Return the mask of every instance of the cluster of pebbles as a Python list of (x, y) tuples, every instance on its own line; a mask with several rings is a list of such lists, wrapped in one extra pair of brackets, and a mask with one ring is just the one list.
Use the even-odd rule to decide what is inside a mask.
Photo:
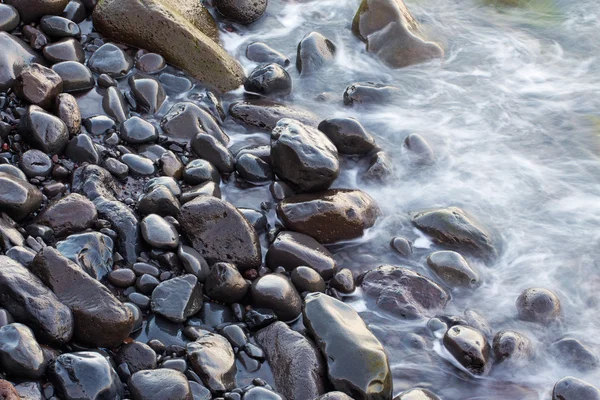
[[(391, 160), (361, 123), (351, 118), (318, 119), (314, 114), (269, 100), (291, 94), (290, 59), (260, 42), (248, 45), (246, 57), (261, 64), (245, 80), (247, 95), (224, 108), (218, 93), (206, 88), (167, 63), (161, 55), (106, 41), (90, 24), (93, 0), (12, 0), (0, 5), (0, 292), (0, 399), (17, 399), (195, 399), (258, 400), (439, 399), (427, 388), (413, 388), (394, 396), (388, 353), (356, 311), (342, 300), (358, 288), (382, 310), (403, 319), (428, 319), (427, 333), (441, 342), (458, 371), (474, 376), (488, 375), (496, 364), (525, 363), (536, 353), (531, 340), (517, 331), (493, 332), (480, 314), (468, 309), (463, 317), (438, 314), (451, 299), (452, 291), (476, 289), (481, 279), (467, 257), (492, 260), (499, 255), (492, 235), (465, 211), (454, 207), (423, 211), (412, 216), (413, 224), (447, 250), (433, 252), (426, 260), (435, 280), (401, 266), (383, 265), (357, 277), (349, 268), (341, 268), (326, 245), (359, 238), (382, 214), (370, 195), (358, 189), (331, 188), (345, 158), (369, 160), (361, 178), (375, 184), (388, 181), (394, 172)], [(550, 290), (531, 287), (517, 299), (515, 313), (525, 324), (556, 324), (562, 317), (559, 298)], [(299, 42), (296, 67), (302, 76), (315, 73), (335, 56), (336, 44), (314, 31)], [(586, 344), (568, 336), (551, 344), (556, 357), (585, 369), (597, 367), (597, 357)], [(229, 20), (244, 24), (257, 20), (265, 12), (266, 2), (217, 1), (216, 10)], [(373, 83), (354, 83), (342, 94), (346, 105), (381, 101), (397, 89)], [(568, 376), (555, 384), (553, 398), (564, 400), (600, 399), (600, 389)], [(267, 185), (271, 195), (255, 208), (238, 208), (222, 198), (222, 188), (247, 189)], [(417, 165), (433, 163), (434, 153), (422, 137), (413, 133), (404, 142)], [(244, 130), (269, 132), (271, 139), (261, 142), (231, 140), (224, 127), (234, 125)], [(410, 242), (397, 236), (390, 245), (406, 257), (413, 251)]]

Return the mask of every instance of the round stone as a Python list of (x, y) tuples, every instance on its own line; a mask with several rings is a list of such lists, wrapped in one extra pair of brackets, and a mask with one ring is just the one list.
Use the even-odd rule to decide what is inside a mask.
[(150, 123), (138, 117), (135, 116), (128, 119), (122, 124), (120, 132), (121, 134), (121, 138), (125, 141), (132, 144), (140, 144), (155, 141), (158, 137), (157, 129)]
[(140, 230), (145, 241), (151, 246), (161, 249), (174, 249), (178, 247), (179, 243), (179, 236), (175, 227), (159, 215), (154, 214), (150, 214), (143, 219), (140, 225)]
[(292, 271), (291, 278), (292, 282), (298, 291), (299, 293), (308, 292), (324, 292), (326, 287), (325, 282), (319, 273), (313, 269), (305, 266), (299, 266)]
[(516, 302), (517, 310), (519, 318), (526, 321), (542, 323), (549, 323), (559, 318), (561, 314), (561, 308), (560, 301), (556, 295), (550, 290), (542, 288), (528, 288), (518, 298)]
[(26, 151), (21, 157), (20, 162), (20, 167), (27, 177), (30, 178), (37, 176), (47, 177), (50, 173), (52, 169), (52, 162), (49, 156), (45, 153), (39, 150), (34, 149)]
[(265, 308), (273, 310), (281, 321), (291, 321), (296, 319), (300, 314), (302, 310), (302, 300), (289, 279), (283, 275), (277, 274), (269, 274), (255, 280), (251, 288), (252, 306), (259, 308)]

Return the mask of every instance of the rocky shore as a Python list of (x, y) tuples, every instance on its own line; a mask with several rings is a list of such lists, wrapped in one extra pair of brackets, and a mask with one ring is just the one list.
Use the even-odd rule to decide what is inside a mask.
[[(503, 253), (498, 233), (467, 211), (451, 205), (413, 212), (409, 218), (415, 230), (434, 244), (421, 269), (383, 263), (367, 270), (342, 260), (335, 251), (346, 243), (367, 238), (369, 230), (387, 216), (368, 191), (338, 184), (350, 161), (361, 166), (356, 179), (362, 186), (393, 184), (394, 164), (384, 145), (354, 117), (322, 116), (286, 100), (295, 92), (290, 70), (309, 80), (328, 68), (340, 50), (333, 40), (316, 31), (305, 33), (293, 56), (259, 42), (249, 43), (244, 56), (258, 65), (248, 72), (222, 45), (220, 37), (227, 27), (242, 27), (263, 19), (268, 1), (215, 0), (208, 5), (196, 0), (3, 0), (0, 13), (0, 399), (131, 400), (433, 400), (442, 398), (424, 382), (407, 386), (394, 368), (397, 356), (355, 305), (358, 297), (375, 313), (411, 324), (415, 331), (393, 337), (404, 348), (434, 354), (447, 373), (473, 383), (501, 368), (524, 368), (541, 350), (541, 344), (519, 331), (519, 324), (541, 327), (560, 325), (565, 317), (560, 296), (549, 288), (528, 288), (514, 302), (515, 330), (497, 330), (475, 309), (458, 316), (444, 312), (450, 302), (484, 284), (479, 265), (496, 261)], [(369, 56), (391, 68), (442, 61), (443, 47), (429, 40), (402, 0), (362, 0), (349, 27)], [(599, 366), (595, 350), (584, 342), (569, 336), (552, 339), (548, 350), (559, 360), (586, 372)], [(338, 99), (349, 107), (381, 103), (401, 94), (399, 88), (372, 82), (350, 82)], [(553, 400), (600, 400), (600, 390), (591, 383), (568, 375), (551, 387)], [(415, 168), (426, 168), (435, 162), (435, 152), (421, 135), (414, 133), (405, 137), (405, 151)], [(390, 250), (408, 259), (414, 251), (411, 240), (390, 236)], [(230, 192), (253, 199), (253, 208), (236, 206)], [(516, 385), (506, 390), (515, 398), (530, 398), (528, 389)], [(264, 188), (258, 199), (251, 191)]]

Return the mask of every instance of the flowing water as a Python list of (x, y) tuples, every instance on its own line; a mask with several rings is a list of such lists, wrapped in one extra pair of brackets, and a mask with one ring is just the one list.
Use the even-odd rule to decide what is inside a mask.
[[(342, 174), (333, 187), (359, 187), (375, 197), (385, 216), (359, 240), (331, 247), (340, 265), (359, 273), (385, 263), (408, 267), (431, 277), (424, 260), (436, 247), (410, 224), (409, 212), (433, 207), (460, 206), (495, 232), (502, 256), (490, 263), (470, 260), (480, 273), (482, 284), (470, 292), (454, 292), (445, 314), (462, 316), (466, 308), (481, 312), (494, 332), (509, 328), (526, 334), (536, 345), (535, 358), (524, 367), (495, 365), (488, 376), (477, 379), (451, 365), (438, 337), (427, 333), (424, 348), (415, 349), (413, 333), (427, 332), (426, 321), (404, 321), (377, 312), (357, 294), (349, 298), (389, 351), (396, 393), (414, 386), (428, 387), (445, 399), (548, 399), (555, 381), (569, 374), (596, 385), (600, 384), (600, 369), (582, 372), (573, 365), (560, 365), (547, 350), (552, 342), (569, 335), (600, 351), (599, 301), (600, 235), (600, 4), (594, 0), (534, 0), (521, 7), (502, 7), (477, 0), (410, 0), (406, 3), (423, 26), (427, 37), (442, 44), (446, 52), (444, 61), (394, 70), (386, 67), (365, 51), (365, 45), (353, 36), (350, 27), (359, 0), (325, 0), (300, 2), (273, 0), (263, 19), (244, 32), (237, 30), (222, 36), (226, 48), (241, 59), (248, 72), (255, 66), (243, 56), (247, 44), (259, 40), (288, 55), (294, 64), (297, 42), (313, 29), (330, 38), (337, 46), (336, 62), (310, 78), (300, 78), (295, 68), (290, 67), (295, 89), (288, 103), (309, 109), (321, 117), (350, 116), (359, 119), (395, 161), (395, 177), (384, 186), (367, 186), (358, 179), (365, 161), (346, 160)], [(562, 302), (563, 316), (558, 326), (543, 326), (516, 320), (515, 298), (527, 287), (544, 287), (556, 292)], [(400, 89), (399, 96), (382, 105), (345, 107), (341, 95), (348, 84), (364, 81), (384, 83)], [(401, 143), (410, 132), (420, 133), (436, 152), (436, 164), (426, 167), (412, 166)], [(225, 188), (225, 197), (239, 206), (257, 206), (266, 195), (266, 187), (243, 191)], [(413, 241), (414, 253), (406, 258), (391, 250), (388, 242), (396, 235)], [(268, 143), (268, 134), (241, 130), (231, 124), (234, 140), (249, 139)]]

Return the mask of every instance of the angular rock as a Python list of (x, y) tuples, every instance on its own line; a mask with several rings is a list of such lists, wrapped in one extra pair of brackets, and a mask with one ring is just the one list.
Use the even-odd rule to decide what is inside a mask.
[(162, 369), (140, 371), (133, 374), (129, 381), (129, 388), (131, 392), (132, 400), (194, 400), (190, 386), (190, 383), (183, 373), (171, 369), (161, 368)]
[(457, 325), (450, 328), (444, 336), (443, 343), (445, 347), (456, 360), (460, 364), (466, 369), (475, 375), (484, 375), (488, 373), (491, 366), (489, 362), (490, 352), (490, 346), (485, 337), (480, 332), (473, 328), (462, 325)]
[(359, 121), (353, 118), (332, 118), (324, 120), (319, 124), (318, 129), (326, 135), (336, 147), (341, 154), (367, 154), (375, 148), (375, 140), (371, 134), (361, 125)]
[(138, 117), (134, 116), (124, 121), (120, 130), (120, 135), (123, 140), (131, 144), (138, 144), (150, 142), (154, 142), (158, 137), (158, 131), (152, 124)]
[(166, 94), (162, 85), (158, 79), (146, 74), (137, 73), (131, 76), (128, 81), (134, 96), (137, 101), (138, 110), (145, 113), (153, 114), (157, 112), (166, 99)]
[(302, 310), (302, 301), (298, 293), (295, 288), (287, 277), (279, 274), (269, 274), (256, 279), (252, 284), (251, 289), (252, 305), (256, 308), (263, 308), (273, 310), (279, 319), (286, 322), (295, 320), (300, 314)]
[(287, 229), (309, 235), (321, 243), (325, 244), (354, 239), (363, 235), (364, 230), (374, 225), (380, 211), (372, 198), (361, 190), (335, 189), (313, 194), (301, 194), (286, 198), (277, 206), (277, 213)]
[(18, 323), (11, 323), (0, 328), (0, 365), (4, 371), (8, 372), (10, 375), (21, 378), (22, 377), (36, 379), (41, 377), (45, 372), (47, 365), (42, 349), (36, 340), (32, 331), (25, 325)]
[(212, 299), (223, 303), (230, 304), (241, 301), (246, 295), (250, 286), (238, 271), (234, 264), (220, 262), (213, 265), (206, 277), (205, 286), (205, 290), (208, 296)]
[(219, 172), (211, 163), (205, 160), (200, 159), (196, 159), (188, 163), (185, 168), (183, 172), (183, 180), (187, 183), (191, 185), (196, 185), (204, 183), (208, 181), (212, 181), (218, 183), (221, 181)]
[(261, 265), (261, 251), (258, 236), (254, 228), (234, 206), (223, 200), (208, 195), (200, 195), (182, 206), (178, 218), (182, 232), (188, 237), (194, 248), (210, 263), (222, 261), (231, 262), (241, 269), (255, 268)]
[(170, 279), (159, 284), (152, 293), (151, 307), (154, 312), (174, 322), (184, 322), (186, 319), (195, 314), (201, 309), (203, 302), (202, 286), (194, 275), (189, 274)]
[(425, 277), (415, 272), (405, 268), (388, 265), (383, 265), (368, 272), (362, 277), (361, 286), (366, 295), (374, 297), (379, 307), (404, 318), (412, 319), (421, 318), (430, 314), (436, 310), (443, 309), (450, 298), (449, 294), (439, 285)]
[(192, 140), (197, 133), (202, 132), (209, 134), (219, 141), (222, 145), (227, 145), (230, 139), (222, 129), (211, 114), (202, 108), (195, 104), (190, 102), (181, 102), (175, 104), (161, 120), (161, 127), (167, 136), (176, 139)]
[(210, 271), (208, 264), (204, 258), (195, 250), (191, 247), (180, 244), (177, 253), (178, 257), (184, 268), (187, 273), (192, 274), (197, 277), (199, 282), (204, 283)]
[(11, 217), (17, 220), (24, 219), (34, 212), (40, 207), (42, 200), (42, 194), (40, 190), (26, 181), (4, 172), (0, 172), (0, 211), (5, 212)]
[(320, 69), (326, 64), (332, 62), (335, 56), (336, 48), (335, 44), (318, 32), (310, 32), (309, 34), (305, 35), (298, 45), (297, 52), (296, 66), (301, 76), (307, 76), (313, 74)]
[(60, 15), (66, 6), (69, 0), (6, 0), (5, 3), (14, 6), (19, 12), (22, 21), (27, 24), (38, 20), (45, 15)]
[(284, 118), (293, 119), (309, 126), (317, 127), (319, 123), (318, 117), (309, 111), (297, 108), (291, 108), (285, 105), (264, 100), (258, 101), (245, 101), (232, 103), (229, 109), (231, 117), (247, 126), (254, 128), (258, 128), (265, 131), (272, 131), (280, 119)]
[(65, 123), (57, 117), (44, 111), (41, 107), (33, 105), (28, 108), (25, 117), (21, 119), (21, 130), (25, 138), (36, 148), (43, 151), (49, 155), (60, 154), (66, 145), (69, 138), (69, 134), (68, 129)]
[(208, 161), (212, 164), (222, 173), (230, 173), (234, 171), (234, 167), (235, 161), (232, 154), (228, 148), (227, 148), (213, 136), (200, 132), (192, 140), (191, 145), (192, 149), (197, 156)]
[(476, 271), (475, 272), (464, 257), (458, 253), (453, 251), (438, 251), (429, 255), (427, 259), (428, 266), (439, 276), (442, 281), (451, 287), (459, 287), (474, 288), (479, 282), (479, 277)]
[(110, 291), (103, 285), (83, 271), (80, 267), (63, 256), (56, 250), (50, 247), (45, 247), (38, 253), (30, 268), (57, 296), (64, 303), (70, 308), (73, 313), (75, 324), (74, 337), (83, 343), (93, 346), (104, 347), (117, 347), (128, 337), (133, 327), (134, 321), (131, 311), (112, 295)]
[(113, 267), (113, 241), (109, 236), (96, 232), (87, 232), (70, 236), (65, 239), (56, 243), (56, 249), (64, 256), (77, 264), (88, 274), (97, 280), (101, 280), (111, 272)]
[(370, 160), (368, 168), (363, 175), (362, 178), (368, 181), (378, 183), (383, 183), (389, 181), (393, 175), (394, 169), (393, 163), (389, 155), (383, 151), (378, 151), (377, 153), (373, 154)]
[(55, 71), (37, 63), (33, 63), (25, 66), (17, 77), (14, 89), (16, 94), (21, 98), (32, 104), (48, 109), (53, 105), (56, 97), (63, 89), (63, 82), (61, 78)]
[(86, 134), (79, 134), (69, 141), (64, 153), (66, 157), (75, 162), (82, 163), (98, 164), (100, 160), (100, 156), (96, 147), (91, 137)]
[(517, 298), (516, 305), (519, 318), (523, 320), (545, 324), (551, 323), (561, 317), (561, 306), (559, 298), (552, 291), (542, 288), (529, 288), (522, 292), (522, 294)]
[(218, 33), (215, 22), (202, 4), (192, 0), (179, 1), (165, 0), (102, 0), (96, 7), (93, 14), (94, 27), (100, 32), (116, 41), (125, 43), (160, 54), (171, 64), (183, 69), (199, 80), (216, 87), (223, 92), (235, 89), (242, 84), (244, 77), (243, 69), (218, 43)]
[[(106, 91), (102, 99), (102, 107), (106, 114), (119, 123), (123, 124), (129, 117), (129, 108), (120, 90), (116, 86), (111, 86)], [(123, 129), (129, 129), (132, 133), (141, 123), (137, 120), (132, 120), (135, 122), (130, 122), (129, 124), (134, 126), (121, 127), (121, 135), (123, 138)], [(133, 134), (129, 136), (139, 136)], [(134, 141), (129, 143), (135, 143)], [(129, 142), (126, 138), (125, 140)]]
[[(387, 355), (382, 345), (367, 327), (365, 323), (352, 307), (338, 300), (320, 293), (313, 293), (306, 296), (303, 312), (304, 322), (308, 330), (323, 354), (327, 362), (329, 379), (335, 389), (343, 392), (358, 400), (383, 400), (392, 398), (392, 377)], [(357, 364), (362, 367), (356, 369)]]
[(157, 214), (161, 216), (177, 216), (180, 208), (180, 204), (178, 200), (168, 188), (162, 185), (155, 186), (138, 201), (138, 212), (142, 215)]
[[(33, 51), (29, 45), (20, 39), (5, 32), (0, 32), (0, 49), (2, 49), (3, 57), (0, 58), (0, 91), (5, 91), (14, 86), (17, 77), (24, 67), (32, 63), (46, 64), (42, 56)], [(13, 3), (26, 3), (30, 1), (12, 0)], [(15, 4), (10, 4), (14, 6)]]
[(85, 53), (81, 44), (77, 39), (71, 38), (66, 38), (54, 43), (49, 44), (43, 48), (43, 56), (52, 63), (56, 63), (68, 61), (74, 61), (82, 63), (85, 62)]
[(110, 173), (105, 169), (95, 165), (88, 165), (74, 170), (72, 181), (72, 191), (83, 194), (90, 200), (94, 200), (98, 197), (103, 197), (107, 200), (114, 200), (116, 195), (119, 193), (119, 188)]
[(204, 331), (206, 332), (194, 342), (187, 344), (186, 349), (187, 357), (192, 369), (201, 378), (203, 383), (212, 393), (217, 394), (232, 390), (236, 387), (236, 374), (237, 370), (235, 360), (234, 352), (229, 342), (222, 336)]
[(54, 230), (55, 236), (60, 237), (64, 236), (90, 228), (97, 218), (97, 211), (93, 203), (85, 197), (77, 193), (73, 193), (47, 206), (37, 219), (37, 223), (48, 226)]
[(600, 400), (600, 389), (588, 383), (576, 378), (568, 376), (558, 381), (553, 388), (552, 400)]
[(267, 360), (273, 372), (275, 383), (275, 387), (286, 399), (313, 399), (324, 393), (327, 385), (327, 369), (321, 353), (313, 342), (290, 328), (284, 322), (275, 322), (257, 333), (255, 337), (258, 343), (265, 351)]
[(132, 374), (144, 370), (156, 369), (157, 363), (155, 351), (146, 344), (141, 342), (132, 342), (121, 347), (117, 353), (115, 359), (117, 365), (126, 364)]
[(17, 225), (14, 220), (4, 213), (0, 213), (0, 249), (6, 252), (11, 248), (17, 246), (24, 246), (25, 241), (23, 237), (17, 228)]

